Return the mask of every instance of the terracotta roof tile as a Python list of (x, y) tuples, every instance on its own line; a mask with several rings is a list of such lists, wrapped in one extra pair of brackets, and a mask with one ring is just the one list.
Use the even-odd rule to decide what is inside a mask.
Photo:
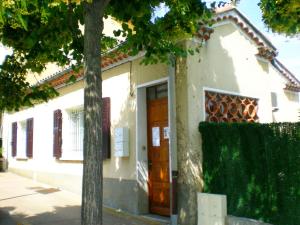
[[(81, 69), (77, 72), (73, 71), (72, 68), (68, 68), (68, 69), (61, 71), (50, 76), (42, 80), (42, 82), (48, 83), (52, 85), (53, 87), (57, 87), (66, 84), (69, 79), (72, 75), (75, 75), (76, 79), (77, 80), (82, 79), (84, 74), (82, 69)], [(129, 55), (124, 53), (114, 51), (102, 57), (101, 64), (101, 68), (103, 69), (113, 65), (126, 59), (129, 58)]]
[[(225, 4), (224, 7), (216, 8), (215, 11), (216, 15), (212, 22), (217, 23), (227, 20), (234, 22), (258, 47), (258, 51), (257, 56), (262, 57), (270, 61), (275, 68), (288, 80), (285, 90), (300, 91), (300, 83), (293, 74), (282, 65), (276, 58), (277, 54), (276, 49), (272, 43), (242, 14), (231, 4)], [(61, 86), (67, 82), (71, 75), (75, 75), (76, 79), (83, 79), (83, 72), (82, 68), (77, 74), (70, 68), (67, 69), (52, 75), (44, 79), (43, 82), (49, 83), (55, 87)], [(130, 55), (119, 52), (115, 49), (110, 52), (102, 57), (101, 65), (102, 69), (106, 68), (124, 60), (130, 57), (128, 56)], [(203, 25), (201, 25), (196, 36), (206, 41), (211, 37), (209, 36), (213, 33), (213, 29)]]

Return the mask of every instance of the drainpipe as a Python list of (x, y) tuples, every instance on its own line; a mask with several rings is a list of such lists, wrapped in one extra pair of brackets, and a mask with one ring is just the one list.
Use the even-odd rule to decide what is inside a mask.
[(169, 79), (168, 86), (169, 94), (168, 92), (169, 99), (168, 103), (169, 113), (169, 149), (170, 155), (169, 153), (170, 161), (170, 181), (171, 185), (170, 191), (171, 201), (170, 206), (171, 204), (171, 225), (177, 225), (178, 212), (177, 211), (177, 179), (178, 175), (177, 160), (177, 143), (176, 120), (176, 109), (175, 76), (175, 70), (176, 60), (174, 56), (170, 56), (170, 60), (171, 62), (168, 67), (168, 73)]

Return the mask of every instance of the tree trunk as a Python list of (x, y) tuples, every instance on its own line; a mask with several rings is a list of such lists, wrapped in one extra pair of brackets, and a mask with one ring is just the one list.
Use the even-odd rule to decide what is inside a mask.
[(193, 96), (193, 94), (188, 87), (189, 80), (187, 70), (187, 59), (185, 58), (177, 61), (175, 80), (176, 97), (176, 117), (177, 139), (177, 151), (178, 173), (178, 194), (177, 192), (178, 200), (178, 225), (196, 225), (198, 216), (197, 213), (197, 192), (201, 192), (203, 184), (202, 179), (202, 170), (201, 166), (202, 158), (202, 151), (198, 149), (201, 144), (199, 141), (199, 134), (197, 129), (195, 129), (195, 123), (189, 114), (190, 110), (195, 108), (189, 101), (189, 96)]
[(84, 150), (83, 171), (82, 194), (81, 223), (83, 225), (102, 225), (102, 195), (103, 183), (102, 154), (102, 90), (101, 67), (101, 61), (100, 57), (101, 53), (100, 44), (101, 36), (103, 28), (103, 15), (106, 4), (107, 4), (105, 0), (94, 0), (90, 3), (86, 2), (84, 4), (84, 18), (85, 22), (84, 37), (84, 76), (85, 80), (84, 85), (84, 144), (83, 148)]

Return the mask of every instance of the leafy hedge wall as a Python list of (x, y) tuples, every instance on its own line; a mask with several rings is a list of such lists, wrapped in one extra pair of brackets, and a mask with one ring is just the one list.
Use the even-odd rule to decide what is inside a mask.
[(257, 219), (272, 223), (276, 225), (300, 225), (300, 123), (277, 123), (269, 124), (247, 123), (214, 123), (200, 122), (199, 129), (202, 135), (203, 165), (205, 187), (203, 191), (211, 193), (227, 194), (228, 213), (232, 215)]

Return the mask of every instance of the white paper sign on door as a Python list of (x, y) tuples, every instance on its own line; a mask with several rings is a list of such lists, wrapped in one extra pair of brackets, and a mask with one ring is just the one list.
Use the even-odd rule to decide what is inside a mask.
[(158, 127), (152, 127), (152, 146), (157, 147), (161, 146), (160, 145), (160, 128)]

